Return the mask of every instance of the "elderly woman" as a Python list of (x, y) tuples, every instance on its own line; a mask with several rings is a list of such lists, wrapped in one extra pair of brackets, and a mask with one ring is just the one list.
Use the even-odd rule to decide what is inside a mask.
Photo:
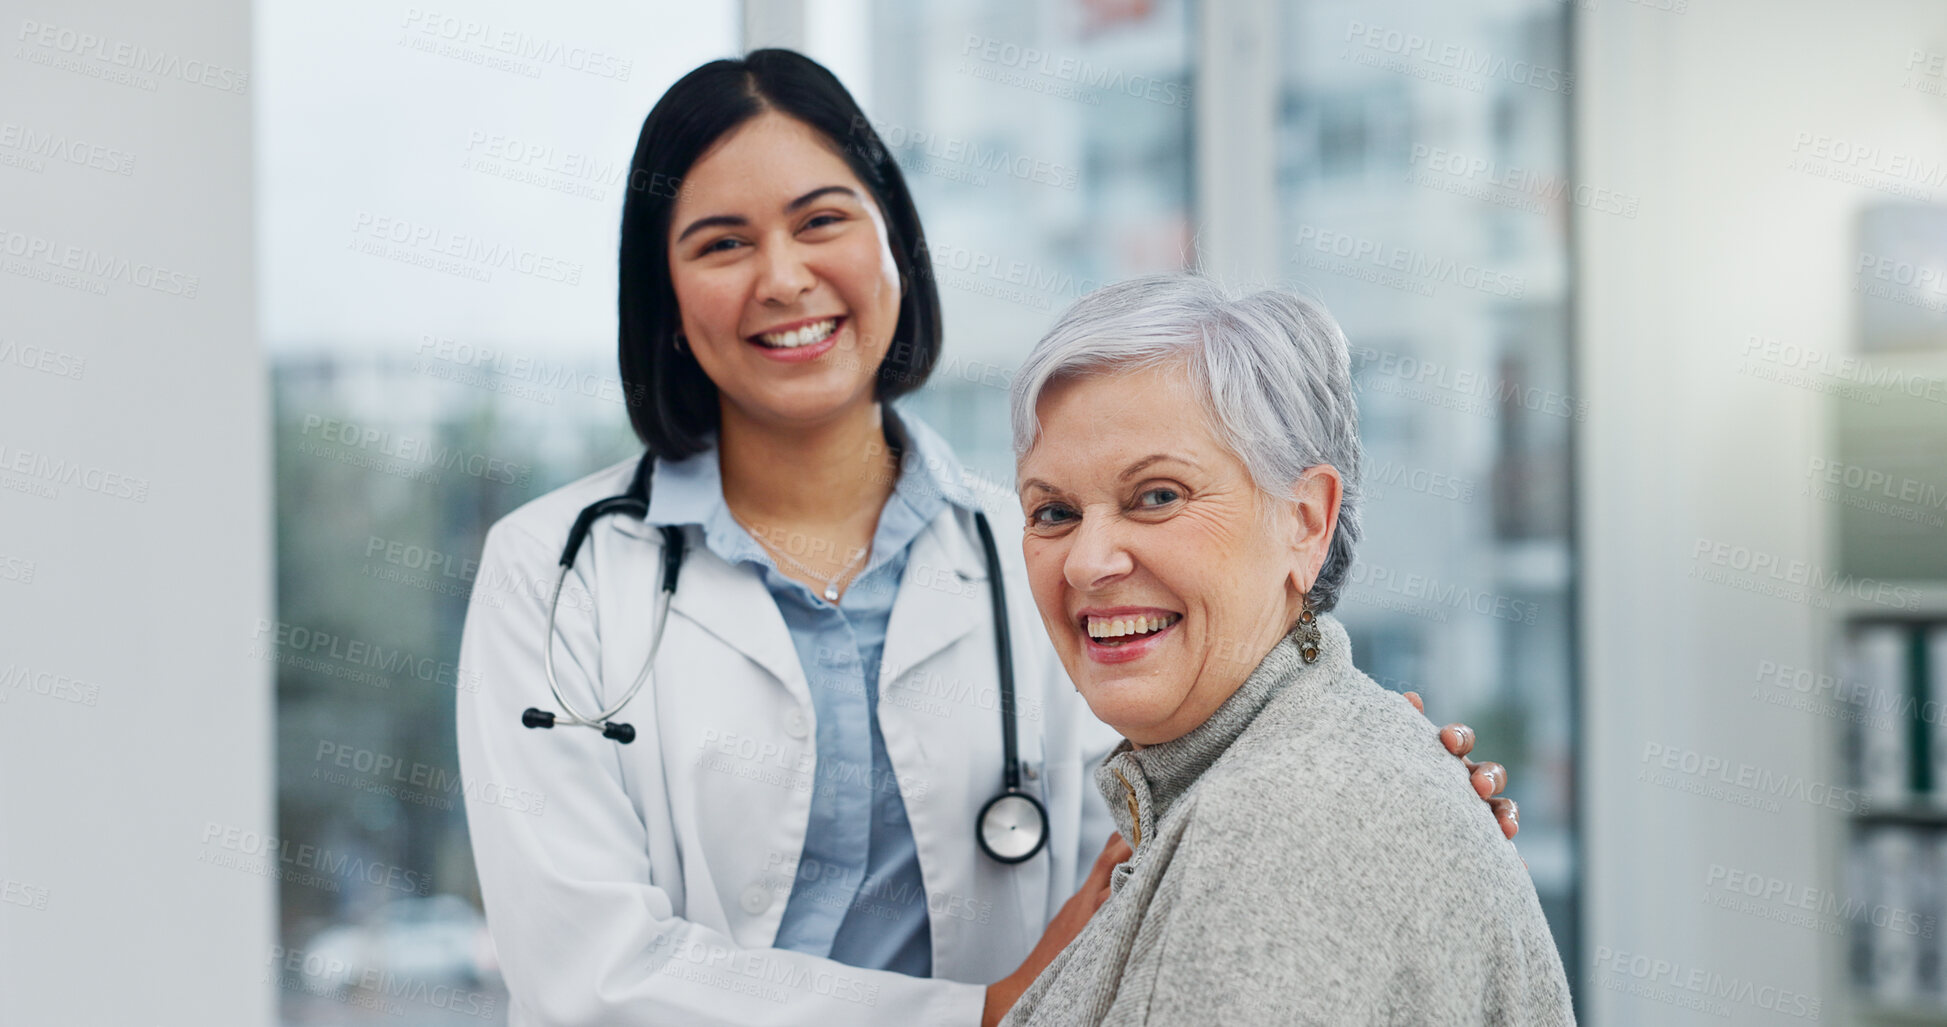
[(1331, 615), (1359, 537), (1357, 419), (1343, 334), (1324, 311), (1276, 291), (1232, 299), (1207, 280), (1189, 275), (1137, 279), (1083, 298), (1037, 346), (1015, 379), (1013, 420), (1031, 592), (1066, 669), (1095, 715), (1125, 736), (1094, 776), (1134, 854), (1111, 873), (1109, 899), (1012, 1007), (1006, 1025), (1572, 1023), (1564, 970), (1524, 867), (1421, 715), (1354, 667), (1346, 632)]

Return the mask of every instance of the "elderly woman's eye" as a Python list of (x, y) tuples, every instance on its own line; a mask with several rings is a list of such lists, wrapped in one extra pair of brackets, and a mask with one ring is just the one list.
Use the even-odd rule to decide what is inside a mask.
[(1066, 522), (1072, 512), (1067, 508), (1058, 504), (1050, 504), (1037, 508), (1030, 516), (1031, 525), (1038, 527), (1055, 526)]
[(1142, 506), (1155, 506), (1166, 505), (1180, 499), (1180, 494), (1176, 489), (1165, 487), (1159, 487), (1146, 490), (1138, 497)]

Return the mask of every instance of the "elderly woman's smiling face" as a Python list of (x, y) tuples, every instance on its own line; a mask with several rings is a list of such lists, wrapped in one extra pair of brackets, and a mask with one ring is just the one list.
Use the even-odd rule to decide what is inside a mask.
[(1258, 490), (1240, 458), (1215, 435), (1185, 365), (1173, 361), (1142, 369), (1103, 371), (1049, 384), (1036, 403), (1040, 434), (1018, 465), (1020, 498), (1027, 516), (1024, 549), (1035, 601), (1064, 665), (1096, 716), (1140, 746), (1168, 741), (1199, 725), (1227, 699), (1292, 625), (1324, 559), (1339, 505), (1340, 477), (1329, 465), (1313, 468), (1292, 492), (1296, 503), (1273, 502)]

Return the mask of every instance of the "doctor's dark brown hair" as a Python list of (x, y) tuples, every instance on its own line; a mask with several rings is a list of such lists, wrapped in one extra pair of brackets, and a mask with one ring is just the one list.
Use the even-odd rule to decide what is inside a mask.
[(737, 59), (714, 60), (691, 71), (667, 90), (644, 120), (632, 161), (622, 215), (619, 255), (619, 364), (623, 390), (634, 432), (658, 459), (681, 459), (707, 449), (720, 421), (718, 390), (689, 351), (676, 345), (680, 319), (669, 268), (668, 234), (674, 201), (689, 169), (720, 139), (765, 111), (775, 111), (805, 123), (825, 137), (878, 204), (904, 291), (890, 349), (878, 369), (875, 397), (884, 402), (918, 389), (931, 373), (941, 346), (940, 304), (919, 217), (897, 164), (851, 95), (827, 69), (799, 53), (780, 49), (759, 49)]

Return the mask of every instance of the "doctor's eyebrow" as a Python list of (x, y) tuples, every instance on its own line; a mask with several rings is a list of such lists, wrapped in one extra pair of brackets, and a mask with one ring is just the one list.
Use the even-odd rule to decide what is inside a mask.
[[(715, 227), (743, 227), (749, 224), (748, 219), (740, 215), (711, 215), (692, 221), (677, 238), (675, 242), (680, 243), (691, 235), (703, 229)], [(858, 202), (859, 198), (857, 190), (841, 185), (827, 185), (812, 190), (789, 202), (783, 209), (786, 214), (795, 213), (822, 196), (833, 193), (841, 193)]]

